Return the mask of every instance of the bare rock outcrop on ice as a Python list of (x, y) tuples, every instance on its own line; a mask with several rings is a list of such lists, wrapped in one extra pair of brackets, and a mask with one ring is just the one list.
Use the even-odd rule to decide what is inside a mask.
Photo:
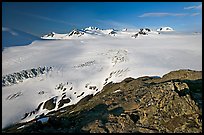
[[(67, 133), (202, 133), (202, 113), (200, 103), (197, 101), (202, 101), (202, 97), (194, 97), (195, 93), (202, 95), (202, 71), (184, 70), (179, 70), (177, 71), (173, 71), (161, 77), (147, 76), (140, 77), (136, 79), (128, 77), (119, 83), (110, 83), (105, 86), (102, 91), (93, 96), (94, 95), (88, 95), (82, 99), (77, 104), (65, 107), (57, 111), (54, 111), (31, 122), (18, 124), (3, 130), (3, 132), (15, 132), (44, 133), (48, 132)], [(42, 122), (41, 119), (49, 119), (45, 122)]]
[(48, 67), (44, 66), (46, 67), (31, 68), (33, 69), (24, 70), (14, 73), (3, 76), (2, 77), (2, 87), (4, 86), (8, 86), (19, 83), (19, 82), (23, 82), (24, 80), (29, 78), (33, 78), (46, 73), (52, 70), (52, 67)]

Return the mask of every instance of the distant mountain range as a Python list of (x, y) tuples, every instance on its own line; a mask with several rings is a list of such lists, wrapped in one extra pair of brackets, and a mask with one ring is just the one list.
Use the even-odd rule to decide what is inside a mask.
[[(82, 29), (75, 29), (69, 32), (62, 34), (52, 32), (39, 38), (18, 30), (2, 27), (3, 39), (3, 44), (15, 46), (6, 48), (2, 52), (2, 129), (6, 132), (79, 132), (81, 131), (86, 132), (105, 131), (109, 133), (114, 132), (145, 132), (148, 130), (138, 129), (142, 126), (152, 128), (147, 131), (151, 132), (153, 127), (158, 130), (155, 131), (164, 132), (200, 132), (202, 129), (201, 122), (197, 123), (200, 119), (195, 119), (199, 115), (194, 115), (198, 107), (191, 98), (191, 95), (198, 104), (202, 106), (202, 94), (201, 90), (202, 76), (202, 35), (198, 33), (192, 34), (179, 34), (169, 27), (163, 27), (157, 30), (153, 30), (147, 27), (139, 29), (124, 29), (120, 30), (112, 29), (102, 29), (95, 27), (89, 27)], [(172, 74), (162, 77), (165, 73), (178, 69), (193, 69), (193, 71), (182, 71), (177, 74)], [(175, 126), (175, 121), (182, 121), (183, 125), (179, 123)], [(189, 118), (186, 117), (186, 112), (189, 112)], [(97, 122), (98, 118), (102, 118), (101, 122)], [(151, 114), (161, 114), (160, 116), (156, 115), (152, 116)], [(143, 76), (145, 76), (139, 79), (132, 79)], [(51, 116), (57, 116), (56, 120)], [(104, 127), (100, 124), (104, 122)], [(190, 120), (190, 129), (188, 124)], [(97, 123), (101, 125), (96, 127)], [(26, 45), (24, 46), (16, 46), (17, 45)], [(80, 105), (84, 105), (85, 109)], [(60, 126), (59, 128), (54, 125)]]
[(82, 29), (75, 29), (68, 33), (62, 34), (57, 33), (53, 32), (47, 34), (42, 36), (41, 38), (44, 39), (71, 39), (80, 37), (87, 38), (94, 38), (96, 36), (119, 36), (123, 37), (124, 36), (135, 37), (135, 38), (139, 36), (137, 35), (148, 35), (148, 33), (160, 34), (162, 32), (170, 32), (175, 31), (170, 27), (162, 27), (156, 30), (152, 30), (148, 28), (142, 28), (138, 30), (133, 31), (129, 31), (127, 28), (121, 29), (123, 30), (107, 29), (101, 29), (97, 27), (90, 27), (92, 26)]
[(67, 33), (63, 34), (61, 34), (54, 32), (49, 33), (44, 35), (40, 37), (38, 37), (29, 33), (27, 33), (23, 31), (11, 28), (3, 27), (2, 28), (2, 51), (5, 47), (18, 46), (27, 45), (32, 43), (34, 40), (49, 39), (67, 39), (86, 38), (94, 38), (100, 36), (112, 36), (125, 37), (123, 36), (133, 37), (135, 38), (139, 36), (137, 35), (148, 35), (148, 33), (161, 34), (159, 33), (166, 32), (170, 32), (175, 31), (170, 27), (162, 27), (156, 30), (152, 30), (148, 28), (143, 28), (138, 30), (132, 31), (128, 30), (130, 29), (125, 28), (121, 30), (111, 29), (101, 29), (97, 27), (90, 27), (92, 26), (81, 29), (74, 29), (71, 31)]

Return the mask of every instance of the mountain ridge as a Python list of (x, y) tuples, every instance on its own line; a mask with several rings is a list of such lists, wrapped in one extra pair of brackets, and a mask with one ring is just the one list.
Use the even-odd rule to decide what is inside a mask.
[(164, 75), (160, 78), (156, 77), (146, 76), (140, 77), (135, 79), (130, 77), (118, 83), (110, 83), (104, 86), (103, 90), (98, 93), (94, 96), (92, 95), (88, 95), (79, 101), (76, 105), (72, 105), (50, 113), (30, 122), (18, 124), (14, 125), (3, 130), (4, 133), (8, 132), (39, 133), (55, 132), (58, 133), (133, 133), (172, 133), (176, 132), (185, 133), (202, 133), (202, 112), (200, 107), (202, 107), (198, 101), (202, 101), (202, 97), (197, 98), (196, 94), (202, 94), (202, 71), (186, 70), (178, 70), (176, 71), (172, 71)]
[[(127, 28), (121, 30), (109, 29), (101, 29), (97, 27), (94, 27), (90, 26), (82, 29), (74, 29), (70, 32), (67, 34), (58, 34), (53, 32), (45, 35), (41, 36), (42, 39), (71, 39), (73, 37), (80, 37), (86, 35), (89, 37), (92, 35), (103, 36), (108, 36), (106, 35), (115, 36), (120, 35), (124, 35), (124, 31), (126, 33), (130, 33), (132, 36), (136, 38), (135, 33), (139, 32), (139, 34), (145, 35), (149, 35), (143, 33), (148, 33), (152, 34), (152, 33), (156, 34), (160, 34), (159, 32), (163, 31), (167, 32), (171, 32), (174, 30), (170, 27), (163, 27), (159, 29), (161, 31), (155, 30), (153, 30), (146, 27), (138, 30), (132, 31), (131, 34), (128, 30)], [(130, 35), (129, 37), (131, 37)]]

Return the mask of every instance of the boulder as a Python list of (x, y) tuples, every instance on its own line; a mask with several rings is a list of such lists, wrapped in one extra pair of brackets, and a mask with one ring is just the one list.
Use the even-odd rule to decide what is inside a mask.
[(58, 108), (62, 107), (65, 103), (69, 103), (71, 101), (68, 97), (67, 99), (61, 99), (59, 102)]
[[(52, 115), (58, 115), (53, 122), (58, 121), (57, 127), (51, 124), (40, 129), (35, 129), (30, 128), (36, 123), (31, 124), (32, 126), (24, 128), (22, 132), (49, 132), (56, 128), (55, 132), (62, 133), (62, 132), (71, 133), (202, 133), (202, 109), (192, 95), (192, 91), (196, 91), (197, 94), (202, 94), (202, 71), (182, 70), (180, 71), (174, 71), (167, 74), (162, 77), (152, 77), (146, 76), (135, 79), (133, 78), (127, 78), (120, 82), (107, 84), (98, 94), (87, 96), (77, 104), (63, 108), (66, 112), (55, 111)], [(12, 127), (11, 129), (5, 131), (19, 131)], [(52, 104), (51, 99), (47, 100)], [(202, 102), (202, 98), (198, 101)], [(118, 90), (121, 92), (114, 92)]]
[(55, 108), (56, 104), (56, 97), (54, 97), (48, 100), (44, 103), (43, 109), (51, 110)]

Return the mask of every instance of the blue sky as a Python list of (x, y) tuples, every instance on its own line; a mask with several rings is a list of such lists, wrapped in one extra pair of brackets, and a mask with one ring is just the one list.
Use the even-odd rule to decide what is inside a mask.
[(173, 28), (178, 31), (202, 31), (202, 2), (2, 2), (2, 26), (5, 27), (13, 28), (39, 36), (47, 33), (53, 31), (59, 33), (66, 33), (75, 28), (79, 29), (90, 26), (94, 26), (105, 29), (108, 28), (114, 28), (118, 29), (127, 28), (138, 28), (147, 27), (155, 29), (164, 26), (169, 26)]

